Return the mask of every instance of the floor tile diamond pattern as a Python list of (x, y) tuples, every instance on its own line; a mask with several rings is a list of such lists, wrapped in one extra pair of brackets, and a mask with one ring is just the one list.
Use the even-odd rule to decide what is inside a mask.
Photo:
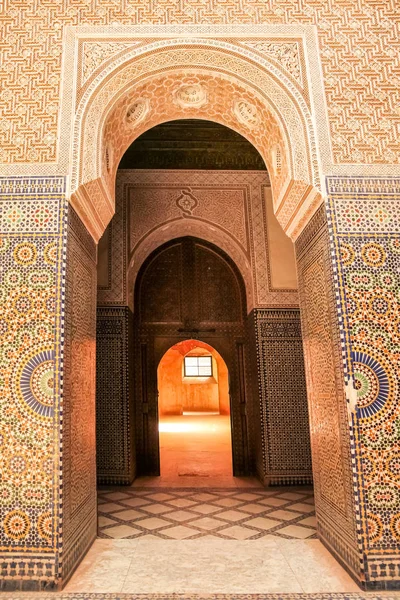
[(249, 490), (245, 492), (220, 489), (208, 490), (204, 493), (199, 493), (198, 489), (178, 490), (169, 489), (161, 494), (154, 489), (124, 488), (124, 492), (108, 488), (101, 488), (98, 493), (99, 509), (99, 530), (98, 534), (100, 538), (138, 538), (149, 534), (164, 539), (194, 539), (207, 536), (214, 536), (222, 539), (251, 540), (269, 535), (273, 535), (288, 539), (309, 539), (316, 538), (316, 524), (313, 491), (309, 486), (295, 488), (276, 488)]

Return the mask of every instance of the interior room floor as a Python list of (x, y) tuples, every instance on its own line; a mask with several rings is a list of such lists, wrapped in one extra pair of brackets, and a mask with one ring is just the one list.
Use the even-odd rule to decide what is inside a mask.
[(219, 485), (232, 485), (232, 469), (231, 425), (229, 416), (209, 413), (189, 413), (184, 415), (172, 416), (162, 416), (159, 423), (160, 443), (161, 484), (180, 485), (183, 480), (186, 484), (191, 480), (204, 480), (204, 485), (209, 486), (217, 481)]

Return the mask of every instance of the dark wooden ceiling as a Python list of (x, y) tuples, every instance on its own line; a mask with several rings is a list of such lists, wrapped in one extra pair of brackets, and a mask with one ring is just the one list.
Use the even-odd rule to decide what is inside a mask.
[(150, 129), (135, 140), (125, 153), (119, 165), (119, 169), (172, 169), (265, 170), (265, 165), (260, 155), (253, 145), (238, 133), (222, 125), (208, 121), (190, 119), (167, 122)]

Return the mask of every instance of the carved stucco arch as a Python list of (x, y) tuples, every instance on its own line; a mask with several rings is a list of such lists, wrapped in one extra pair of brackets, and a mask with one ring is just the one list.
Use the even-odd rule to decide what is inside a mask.
[[(305, 223), (321, 202), (319, 164), (313, 125), (313, 115), (306, 97), (289, 77), (271, 61), (233, 44), (219, 40), (177, 39), (154, 42), (138, 50), (132, 49), (108, 64), (87, 86), (77, 106), (72, 154), (71, 202), (88, 227), (95, 239), (99, 238), (114, 212), (115, 175), (119, 161), (127, 147), (143, 132), (160, 123), (178, 118), (200, 118), (217, 121), (244, 135), (259, 151), (269, 170), (274, 198), (274, 210), (284, 230), (294, 239), (301, 229), (301, 221)], [(207, 102), (201, 106), (179, 105), (176, 101), (176, 89), (195, 80), (205, 91)], [(151, 97), (175, 77), (175, 90), (170, 90), (163, 98), (162, 117), (151, 105)], [(146, 104), (146, 117), (133, 125), (126, 122), (127, 111), (139, 101)], [(222, 95), (218, 94), (216, 82), (222, 88), (234, 90), (234, 101), (221, 112), (219, 105)], [(255, 123), (250, 124), (238, 116), (237, 103), (243, 103)], [(280, 155), (280, 171), (276, 171), (273, 162), (278, 147)], [(214, 81), (214, 94), (210, 93), (206, 86)], [(267, 123), (269, 127), (268, 136), (261, 136)]]
[(133, 312), (134, 290), (136, 279), (141, 267), (153, 251), (171, 240), (189, 236), (197, 238), (213, 244), (225, 252), (235, 264), (243, 279), (246, 293), (246, 303), (248, 312), (254, 307), (255, 291), (252, 271), (250, 261), (243, 249), (230, 235), (219, 227), (194, 218), (182, 219), (162, 224), (144, 237), (137, 245), (130, 258), (127, 273), (128, 302)]

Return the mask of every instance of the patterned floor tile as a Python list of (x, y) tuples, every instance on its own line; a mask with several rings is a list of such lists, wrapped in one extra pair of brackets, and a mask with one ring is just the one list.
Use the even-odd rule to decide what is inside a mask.
[(282, 493), (277, 496), (280, 498), (282, 498), (290, 500), (298, 500), (305, 497), (305, 495), (303, 494), (298, 493), (294, 492), (285, 492), (287, 493)]
[(314, 496), (310, 496), (312, 497), (309, 497), (306, 499), (302, 501), (306, 503), (313, 504), (314, 506), (315, 502)]
[(143, 511), (145, 511), (152, 514), (163, 514), (163, 513), (171, 511), (171, 507), (156, 503), (157, 504), (152, 504), (145, 506), (142, 507)]
[[(197, 488), (178, 489), (174, 488), (132, 488), (99, 490), (99, 537), (106, 538), (127, 536), (140, 537), (151, 535), (156, 538), (169, 539), (189, 539), (201, 537), (216, 537), (222, 539), (258, 539), (271, 534), (288, 538), (301, 539), (316, 538), (316, 524), (314, 511), (312, 487), (277, 488), (217, 489), (211, 488), (201, 491)], [(127, 526), (133, 528), (133, 532), (122, 528)]]
[(150, 530), (154, 530), (159, 529), (166, 526), (170, 524), (169, 522), (163, 519), (160, 519), (156, 517), (144, 519), (141, 520), (136, 522), (137, 525), (146, 529)]
[(269, 513), (268, 516), (274, 519), (288, 521), (294, 520), (294, 519), (298, 518), (298, 513), (289, 511), (287, 510), (276, 510)]
[(213, 503), (219, 506), (226, 507), (232, 507), (237, 506), (242, 503), (241, 502), (241, 501), (236, 499), (230, 498), (224, 498), (217, 500), (213, 501)]
[(249, 501), (258, 500), (262, 498), (263, 496), (259, 494), (246, 493), (243, 493), (239, 494), (235, 494), (235, 498), (240, 500)]
[(261, 503), (268, 506), (282, 506), (288, 503), (288, 501), (287, 500), (275, 497), (270, 497), (260, 500), (260, 504)]
[(300, 539), (305, 539), (313, 535), (314, 531), (305, 527), (301, 527), (296, 525), (291, 525), (281, 528), (278, 533), (288, 536)]
[(191, 523), (194, 527), (206, 530), (210, 530), (218, 528), (224, 525), (226, 525), (227, 524), (223, 522), (209, 517), (204, 517), (204, 518), (193, 521)]
[(168, 501), (168, 504), (178, 508), (187, 508), (192, 506), (196, 504), (196, 502), (185, 498), (179, 498)]
[(174, 511), (170, 513), (168, 513), (168, 519), (172, 519), (173, 521), (184, 522), (182, 521), (187, 521), (192, 518), (196, 518), (199, 516), (194, 513), (187, 511), (182, 510), (180, 511)]
[(154, 493), (146, 496), (152, 500), (161, 501), (173, 500), (174, 496), (161, 492), (157, 493)]
[(234, 521), (234, 522), (248, 518), (248, 514), (239, 511), (233, 510), (228, 510), (218, 514), (218, 518), (219, 518), (230, 521)]
[(102, 528), (106, 526), (114, 524), (115, 525), (116, 525), (116, 521), (107, 517), (100, 515), (98, 518), (98, 524), (100, 528)]
[(196, 531), (187, 527), (179, 525), (168, 529), (163, 530), (163, 535), (167, 536), (173, 539), (179, 540), (186, 539), (195, 535), (196, 535)]
[(266, 508), (265, 505), (255, 504), (247, 504), (245, 505), (240, 507), (241, 509), (242, 510), (252, 514), (259, 514), (263, 512), (265, 512)]
[(282, 524), (279, 521), (267, 518), (261, 517), (256, 517), (258, 518), (251, 519), (248, 521), (246, 521), (246, 526), (252, 527), (266, 531), (267, 531), (278, 526)]
[(130, 521), (136, 519), (140, 517), (143, 517), (143, 513), (141, 513), (133, 509), (128, 509), (130, 510), (119, 511), (121, 512), (113, 513), (119, 518), (117, 519), (121, 519), (124, 521)]
[(299, 503), (291, 505), (290, 509), (294, 511), (297, 511), (303, 513), (309, 513), (314, 512), (314, 505), (309, 504), (305, 503)]
[(215, 495), (208, 493), (198, 493), (193, 495), (193, 499), (197, 501), (204, 502), (208, 501), (217, 500), (218, 498), (218, 496), (214, 494)]
[(105, 513), (112, 513), (120, 510), (123, 508), (120, 504), (114, 503), (106, 503), (104, 504), (100, 504), (98, 508), (100, 512)]
[(219, 511), (221, 507), (212, 506), (214, 505), (204, 504), (200, 504), (198, 505), (193, 507), (192, 510), (198, 512), (202, 514), (211, 514)]
[(239, 540), (245, 540), (257, 534), (257, 532), (251, 530), (245, 527), (240, 526), (236, 525), (225, 529), (220, 533), (225, 537), (232, 539)]
[(309, 517), (308, 517), (299, 521), (298, 522), (297, 524), (305, 525), (306, 526), (310, 526), (314, 528), (316, 528), (317, 525), (316, 518), (315, 516), (311, 516)]
[(126, 505), (134, 507), (140, 507), (142, 506), (151, 504), (151, 500), (143, 498), (137, 497), (133, 498), (129, 497), (128, 499), (123, 499), (123, 504)]
[(141, 533), (141, 531), (128, 525), (119, 525), (114, 527), (110, 527), (105, 530), (107, 536), (117, 539), (126, 538)]
[(112, 500), (112, 501), (116, 500), (117, 501), (125, 498), (129, 498), (129, 494), (120, 492), (111, 492), (113, 493), (109, 493), (105, 496), (108, 500)]

